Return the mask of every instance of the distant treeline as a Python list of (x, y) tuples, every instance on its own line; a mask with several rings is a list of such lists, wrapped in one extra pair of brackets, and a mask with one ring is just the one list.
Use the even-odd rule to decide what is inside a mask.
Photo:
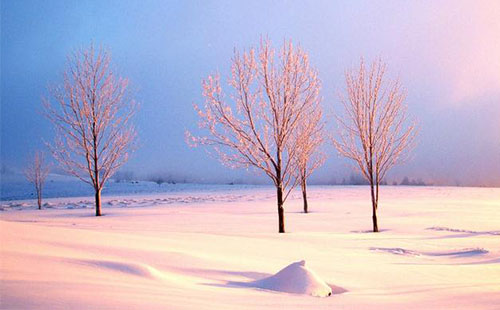
[[(200, 183), (200, 180), (192, 179), (185, 176), (181, 176), (166, 172), (162, 173), (153, 173), (140, 177), (131, 171), (119, 171), (113, 176), (116, 183), (124, 182), (128, 182), (132, 183), (140, 181), (146, 181), (153, 182), (159, 185), (165, 184), (188, 183)], [(319, 184), (324, 185), (369, 185), (368, 181), (359, 174), (352, 174), (347, 178), (343, 178), (341, 182), (334, 179), (329, 181), (317, 182), (311, 181), (311, 185)], [(396, 186), (400, 185), (405, 186), (430, 186), (434, 184), (424, 182), (421, 178), (414, 179), (406, 176), (399, 182), (395, 180), (391, 182), (384, 180), (379, 185), (391, 185)], [(249, 183), (242, 180), (235, 180), (228, 182), (219, 182), (222, 183), (231, 185), (236, 184), (245, 184)]]
[[(433, 185), (424, 182), (421, 178), (415, 179), (410, 178), (406, 176), (399, 182), (395, 180), (389, 183), (387, 180), (382, 180), (379, 185), (388, 185), (390, 184), (394, 186), (402, 185), (405, 186), (428, 186)], [(369, 182), (362, 176), (358, 174), (351, 174), (350, 179), (343, 178), (341, 183), (331, 184), (334, 185), (369, 185)]]
[(166, 172), (164, 173), (154, 173), (143, 176), (137, 176), (134, 172), (130, 171), (118, 171), (113, 177), (116, 183), (125, 182), (129, 182), (134, 183), (140, 181), (146, 181), (153, 182), (159, 185), (163, 184), (190, 183), (196, 183), (195, 180), (191, 180), (184, 176), (177, 176), (171, 173)]

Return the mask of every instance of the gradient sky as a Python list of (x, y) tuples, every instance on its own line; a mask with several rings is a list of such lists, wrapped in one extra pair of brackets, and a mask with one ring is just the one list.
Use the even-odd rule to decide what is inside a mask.
[[(394, 169), (388, 179), (400, 179), (406, 175), (439, 184), (486, 185), (500, 186), (500, 1), (83, 1), (57, 0), (42, 1), (2, 0), (1, 5), (1, 162), (15, 171), (21, 169), (32, 151), (44, 148), (43, 140), (51, 141), (53, 134), (51, 125), (41, 114), (41, 98), (47, 95), (47, 85), (60, 82), (68, 53), (76, 48), (89, 45), (92, 41), (109, 49), (115, 66), (122, 75), (129, 78), (141, 107), (136, 118), (140, 146), (124, 169), (143, 174), (166, 173), (207, 181), (242, 181), (255, 179), (250, 172), (226, 169), (203, 150), (189, 148), (184, 141), (185, 129), (196, 131), (197, 116), (192, 107), (193, 103), (202, 103), (201, 80), (217, 69), (225, 77), (229, 71), (230, 59), (234, 48), (247, 48), (257, 44), (261, 35), (267, 36), (277, 45), (287, 38), (299, 43), (310, 55), (310, 60), (319, 71), (323, 84), (323, 107), (328, 111), (339, 109), (337, 92), (343, 90), (343, 70), (356, 64), (362, 55), (368, 60), (379, 57), (387, 62), (390, 76), (400, 78), (408, 93), (406, 104), (411, 114), (419, 123), (419, 143), (410, 162)], [(340, 180), (351, 173), (346, 161), (336, 156), (332, 148), (326, 147), (332, 156), (314, 177), (316, 181)]]

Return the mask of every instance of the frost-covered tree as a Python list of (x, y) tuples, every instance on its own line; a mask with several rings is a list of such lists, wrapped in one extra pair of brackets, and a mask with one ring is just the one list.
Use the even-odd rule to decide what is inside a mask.
[(203, 83), (204, 107), (194, 106), (200, 117), (200, 127), (209, 131), (209, 136), (195, 137), (188, 134), (189, 144), (200, 144), (212, 146), (218, 155), (223, 164), (232, 167), (253, 167), (265, 173), (272, 181), (276, 188), (277, 194), (278, 217), (279, 233), (285, 233), (284, 203), (293, 187), (298, 183), (297, 154), (300, 142), (296, 133), (300, 124), (308, 119), (304, 116), (314, 108), (319, 100), (320, 83), (316, 70), (310, 67), (307, 53), (300, 48), (293, 46), (292, 42), (286, 42), (277, 53), (268, 40), (263, 40), (257, 50), (253, 48), (240, 54), (236, 50), (232, 59), (231, 76), (229, 80), (230, 91), (228, 97), (223, 93), (219, 75), (210, 76)]
[(24, 174), (27, 180), (34, 185), (37, 197), (38, 210), (42, 208), (42, 192), (44, 184), (49, 172), (49, 167), (45, 162), (43, 153), (39, 151), (34, 153), (33, 157), (25, 169)]
[(136, 109), (135, 102), (127, 97), (128, 80), (118, 76), (114, 73), (110, 66), (111, 59), (107, 51), (101, 48), (96, 51), (92, 45), (89, 49), (76, 51), (68, 57), (68, 65), (63, 77), (63, 84), (50, 89), (51, 100), (45, 100), (46, 115), (52, 122), (56, 130), (55, 144), (49, 146), (53, 155), (58, 161), (63, 169), (70, 174), (91, 185), (95, 192), (96, 216), (101, 216), (101, 192), (107, 180), (127, 161), (130, 149), (135, 138), (135, 131), (130, 121)]
[(296, 132), (297, 136), (297, 161), (298, 175), (302, 193), (303, 201), (303, 207), (304, 213), (308, 213), (307, 188), (307, 179), (315, 170), (323, 164), (326, 158), (324, 153), (319, 150), (324, 140), (325, 135), (324, 130), (324, 124), (322, 121), (322, 110), (318, 100), (315, 105), (311, 105), (311, 110), (304, 114), (305, 119), (298, 124)]
[(345, 110), (345, 114), (336, 116), (340, 131), (339, 138), (333, 141), (336, 148), (339, 153), (355, 162), (355, 166), (369, 182), (371, 191), (373, 231), (378, 232), (377, 212), (379, 195), (379, 186), (389, 169), (406, 158), (407, 152), (413, 145), (416, 133), (415, 124), (407, 124), (407, 110), (404, 104), (405, 94), (398, 80), (385, 80), (386, 65), (380, 60), (374, 61), (368, 69), (362, 59), (359, 68), (355, 70), (346, 71), (345, 77), (346, 85), (346, 96), (342, 96), (341, 100)]

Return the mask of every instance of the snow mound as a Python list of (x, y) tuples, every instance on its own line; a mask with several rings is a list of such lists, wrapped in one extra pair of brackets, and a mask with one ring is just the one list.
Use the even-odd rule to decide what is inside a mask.
[(274, 275), (257, 281), (253, 282), (254, 286), (259, 288), (276, 291), (298, 294), (306, 294), (319, 297), (326, 297), (331, 295), (332, 291), (331, 287), (318, 277), (319, 276), (306, 266), (306, 262), (303, 260), (291, 264), (284, 268)]

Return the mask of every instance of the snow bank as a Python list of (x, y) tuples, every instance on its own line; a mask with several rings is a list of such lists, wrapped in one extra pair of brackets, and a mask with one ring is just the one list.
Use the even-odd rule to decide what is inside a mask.
[(284, 268), (274, 275), (264, 279), (253, 282), (254, 286), (264, 289), (283, 292), (299, 294), (305, 294), (320, 297), (326, 297), (332, 295), (332, 288), (322, 280), (310, 269), (306, 265), (305, 259), (291, 264)]

